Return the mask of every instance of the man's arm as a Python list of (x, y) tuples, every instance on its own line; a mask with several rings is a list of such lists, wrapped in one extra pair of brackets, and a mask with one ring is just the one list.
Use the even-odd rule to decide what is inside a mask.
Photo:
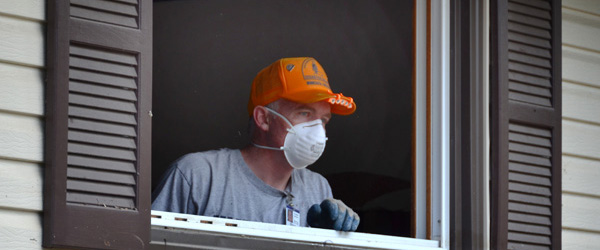
[(157, 186), (152, 195), (152, 210), (157, 210), (170, 212), (194, 214), (197, 211), (190, 211), (189, 205), (189, 201), (191, 189), (191, 184), (182, 173), (177, 164), (173, 164), (164, 175), (159, 185)]

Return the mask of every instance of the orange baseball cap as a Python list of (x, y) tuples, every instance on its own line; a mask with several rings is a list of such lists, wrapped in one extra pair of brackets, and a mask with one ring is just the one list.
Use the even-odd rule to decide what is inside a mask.
[(276, 61), (259, 72), (253, 81), (248, 106), (249, 115), (252, 116), (255, 106), (263, 106), (282, 98), (301, 103), (311, 103), (326, 100), (331, 104), (331, 112), (340, 115), (351, 115), (356, 109), (356, 105), (351, 97), (346, 97), (340, 94), (333, 93), (329, 85), (327, 76), (321, 65), (314, 58), (306, 57), (298, 57), (296, 58), (283, 58)]

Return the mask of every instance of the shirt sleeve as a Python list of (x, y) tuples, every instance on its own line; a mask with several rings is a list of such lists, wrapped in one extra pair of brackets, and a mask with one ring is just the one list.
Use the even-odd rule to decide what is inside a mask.
[(326, 178), (322, 177), (322, 183), (321, 185), (323, 186), (324, 194), (325, 199), (329, 198), (333, 198), (332, 190), (329, 183)]
[(189, 182), (182, 173), (177, 164), (173, 164), (165, 174), (157, 187), (152, 194), (152, 210), (156, 210), (180, 213), (192, 213), (195, 211), (188, 211), (188, 205), (190, 197), (191, 184)]

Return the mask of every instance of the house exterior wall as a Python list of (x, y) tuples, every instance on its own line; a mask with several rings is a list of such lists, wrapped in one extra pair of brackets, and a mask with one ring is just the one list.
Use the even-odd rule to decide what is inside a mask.
[[(0, 0), (0, 249), (41, 249), (42, 228), (43, 152), (44, 85), (44, 59), (45, 0)], [(563, 223), (563, 249), (595, 249), (600, 243), (600, 163), (600, 42), (600, 5), (594, 0), (563, 0), (563, 142)]]
[(44, 84), (45, 0), (0, 0), (0, 249), (41, 249), (42, 229), (43, 149)]
[(597, 249), (600, 243), (600, 116), (600, 5), (596, 0), (563, 0), (562, 14), (563, 18), (562, 27), (563, 35), (562, 39), (563, 67), (563, 139), (562, 219), (563, 249)]

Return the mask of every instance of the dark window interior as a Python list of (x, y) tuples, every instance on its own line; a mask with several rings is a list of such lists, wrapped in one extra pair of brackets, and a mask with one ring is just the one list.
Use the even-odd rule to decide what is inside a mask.
[(370, 0), (350, 1), (289, 1), (275, 0), (233, 1), (229, 0), (209, 1), (156, 1), (154, 7), (154, 37), (152, 181), (154, 187), (171, 162), (187, 153), (226, 147), (240, 148), (248, 144), (247, 127), (248, 115), (246, 109), (251, 82), (258, 71), (281, 57), (308, 56), (316, 58), (326, 70), (333, 91), (355, 98), (357, 110), (352, 116), (335, 116), (327, 127), (328, 143), (323, 157), (309, 168), (324, 175), (330, 182), (335, 197), (342, 200), (361, 215), (361, 225), (357, 231), (410, 237), (411, 181), (412, 91), (413, 1), (374, 1)]

